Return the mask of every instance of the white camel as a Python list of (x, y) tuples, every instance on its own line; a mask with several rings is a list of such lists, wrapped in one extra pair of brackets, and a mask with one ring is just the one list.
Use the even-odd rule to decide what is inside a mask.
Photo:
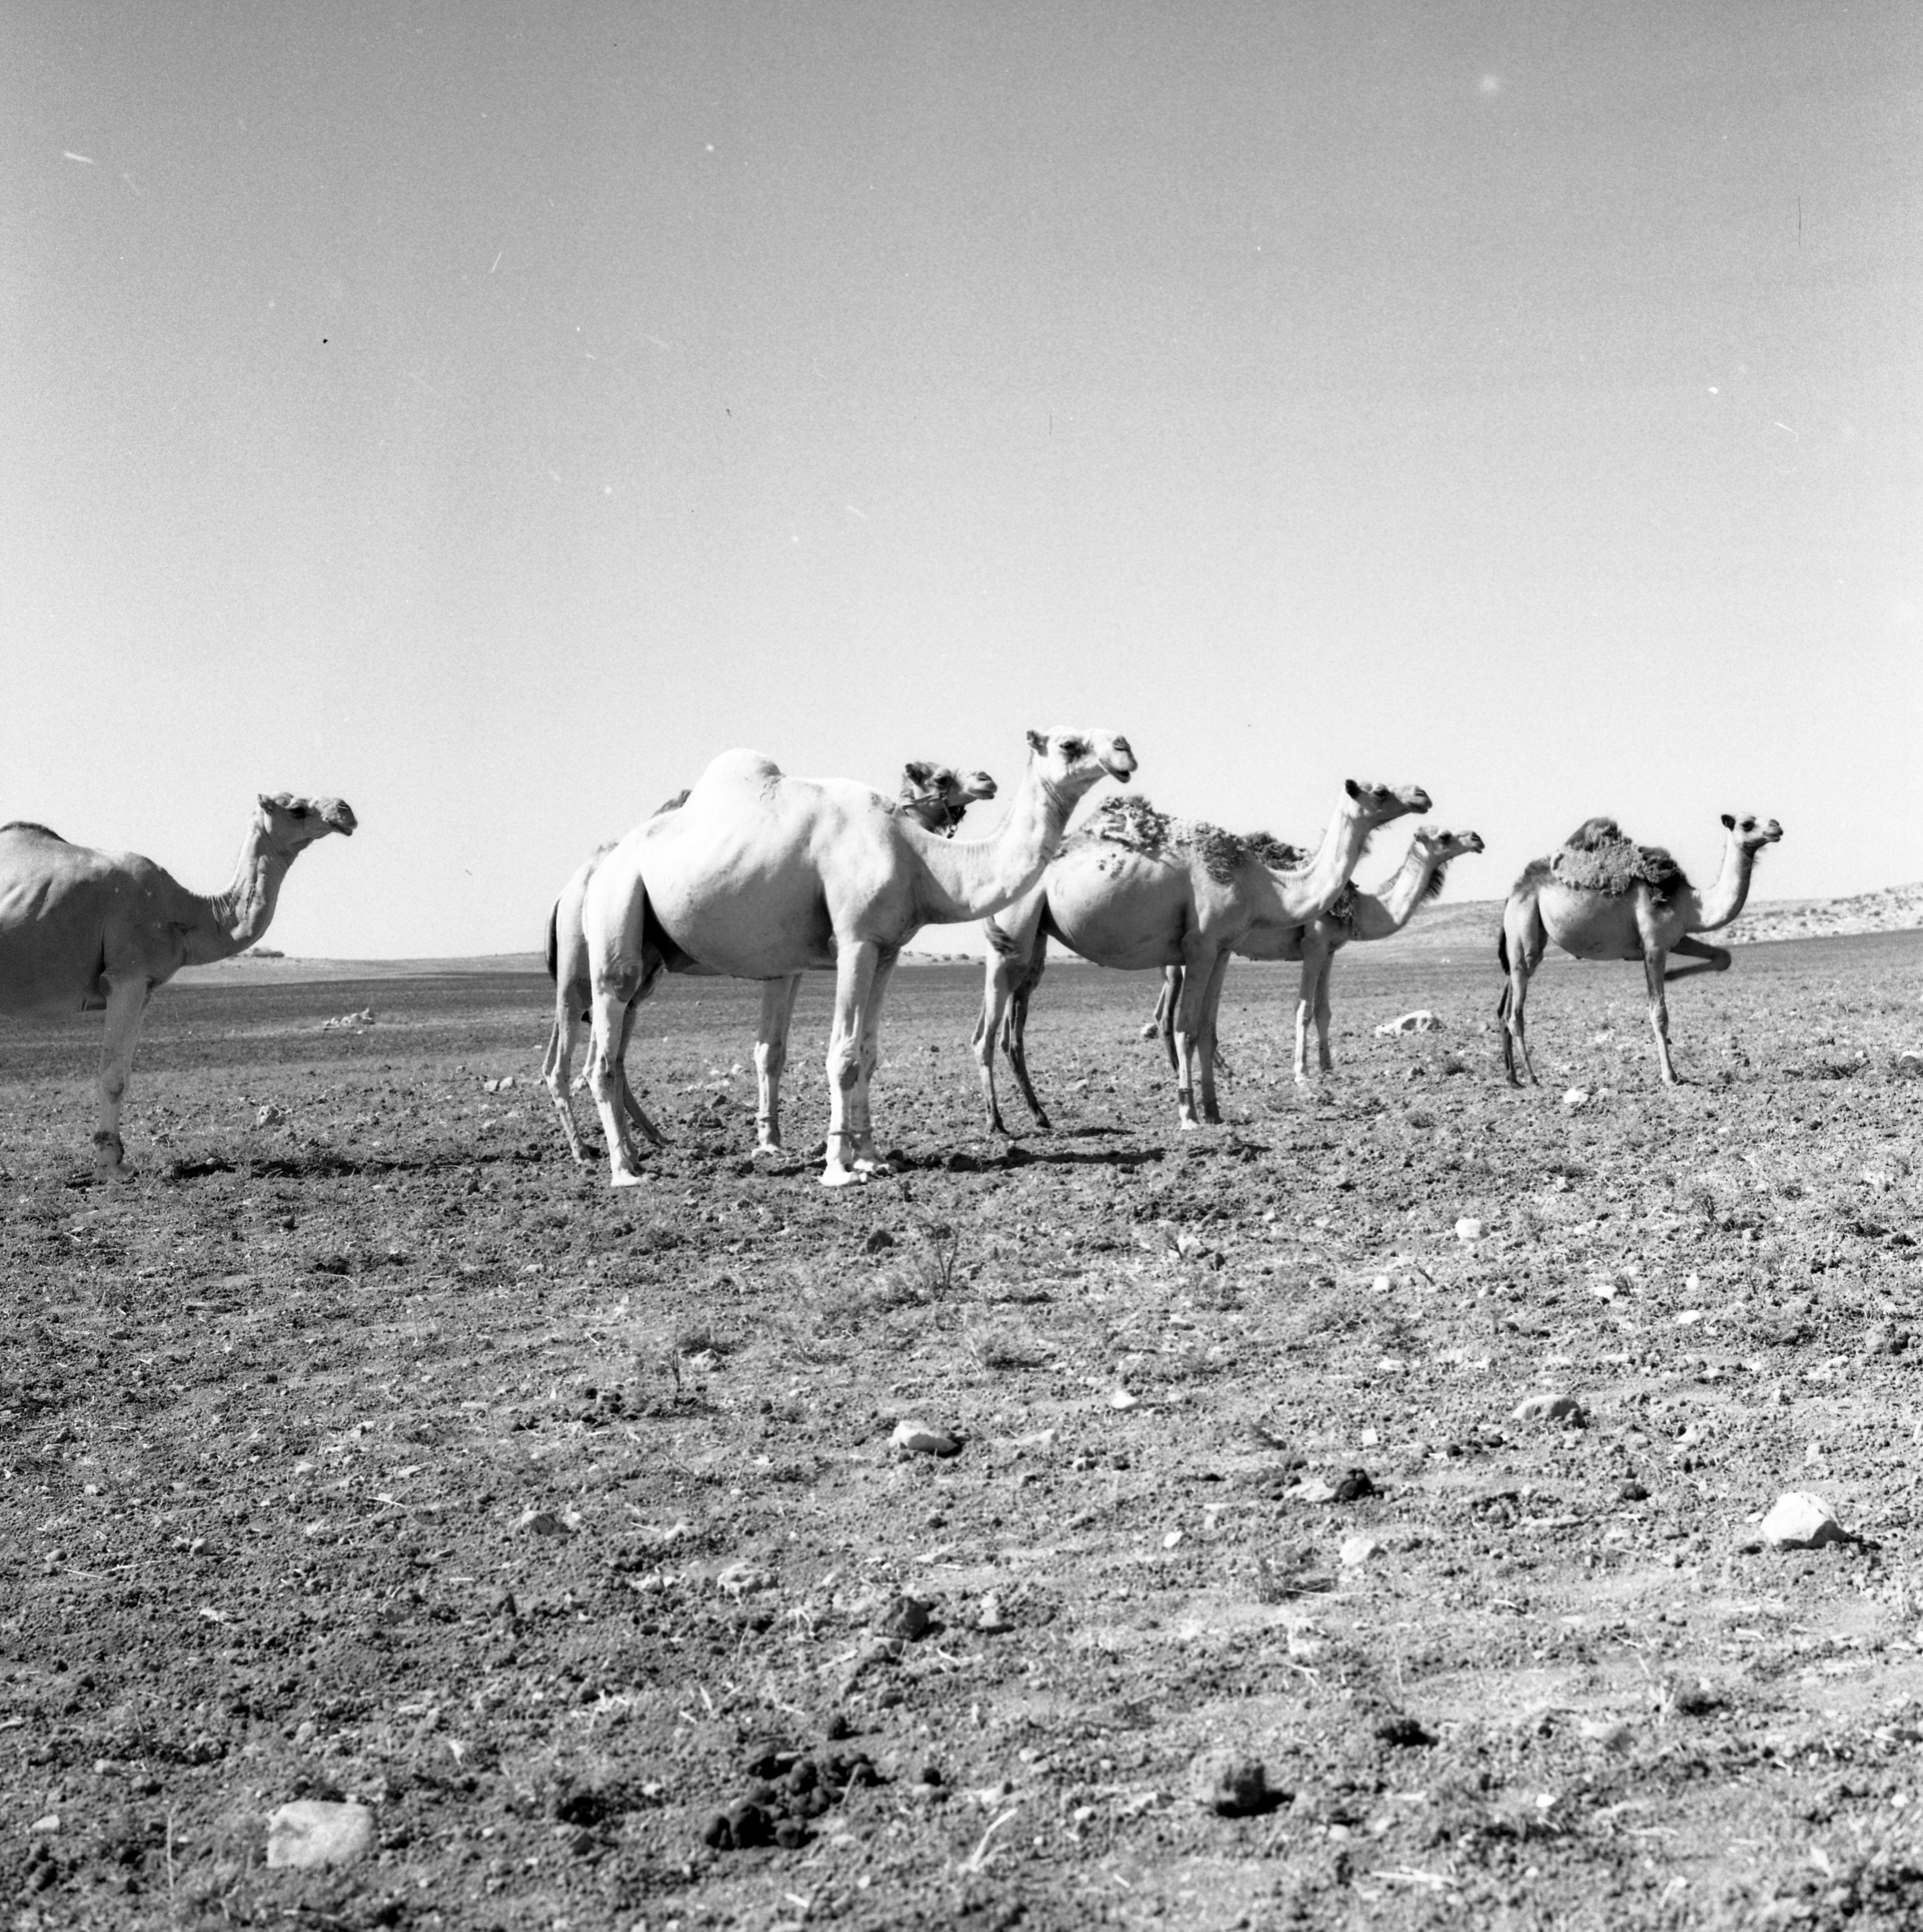
[(1312, 858), (1261, 834), (1241, 838), (1204, 823), (1171, 819), (1137, 801), (1112, 801), (1070, 840), (1036, 885), (985, 927), (988, 946), (983, 1004), (972, 1040), (992, 1130), (1006, 1133), (994, 1089), (994, 1052), (1000, 1044), (1039, 1127), (1050, 1124), (1030, 1082), (1025, 1060), (1025, 1023), (1029, 1003), (1045, 970), (1050, 938), (1095, 964), (1122, 970), (1180, 965), (1184, 976), (1174, 1021), (1179, 1121), (1184, 1130), (1218, 1122), (1211, 1030), (1204, 1033), (1204, 1017), (1214, 1008), (1229, 957), (1253, 932), (1298, 927), (1328, 908), (1345, 888), (1375, 829), (1408, 813), (1427, 811), (1431, 801), (1420, 788), (1378, 787), (1351, 781)]
[(130, 1180), (118, 1129), (141, 1021), (151, 992), (184, 967), (230, 958), (258, 942), (268, 928), (285, 873), (302, 849), (332, 832), (352, 835), (356, 823), (352, 811), (338, 799), (303, 799), (284, 794), (260, 796), (231, 886), (216, 896), (194, 894), (149, 860), (134, 854), (109, 854), (70, 844), (41, 825), (20, 821), (0, 827), (0, 1011), (16, 1016), (105, 1010), (104, 1034), (98, 1084), (97, 1163), (105, 1174)]
[[(1747, 899), (1757, 854), (1783, 836), (1778, 821), (1725, 814), (1721, 818), (1727, 836), (1721, 870), (1706, 895), (1697, 891), (1666, 850), (1636, 845), (1607, 817), (1587, 820), (1554, 856), (1532, 862), (1513, 887), (1505, 906), (1497, 957), (1508, 978), (1497, 1012), (1504, 1024), (1504, 1060), (1510, 1084), (1520, 1085), (1514, 1062), (1519, 1048), (1532, 1084), (1538, 1084), (1528, 1049), (1524, 1012), (1528, 982), (1551, 940), (1566, 953), (1582, 959), (1642, 960), (1662, 1082), (1677, 1082), (1670, 1051), (1665, 982), (1699, 972), (1727, 970), (1731, 955), (1690, 935), (1724, 927), (1738, 918)], [(1672, 952), (1700, 963), (1666, 970)]]
[[(577, 1024), (590, 1021), (592, 987), (581, 920), (588, 881), (614, 842), (602, 845), (570, 878), (550, 914), (548, 935), (547, 968), (556, 987), (555, 1015), (541, 1070), (572, 1158), (580, 1164), (588, 1159), (572, 1106), (571, 1072)], [(904, 765), (900, 790), (886, 808), (943, 837), (952, 837), (971, 804), (994, 798), (997, 783), (985, 770), (962, 772), (931, 761), (911, 760)], [(758, 1154), (778, 1150), (778, 1069), (758, 1052)], [(624, 1064), (617, 1071), (623, 1109), (632, 1124), (656, 1147), (666, 1145), (665, 1138), (640, 1106), (628, 1082)], [(798, 974), (766, 988), (764, 999), (784, 997), (784, 1014), (790, 1014), (801, 982)], [(657, 808), (657, 814), (679, 809), (689, 795), (686, 789)], [(779, 1031), (785, 1040), (788, 1020), (783, 1017)], [(708, 969), (692, 964), (686, 970), (701, 974)]]
[[(1328, 910), (1302, 926), (1280, 930), (1264, 924), (1254, 929), (1234, 949), (1238, 956), (1258, 960), (1300, 961), (1302, 970), (1295, 1023), (1294, 1076), (1298, 1084), (1307, 1083), (1307, 1039), (1312, 1017), (1317, 1034), (1318, 1069), (1330, 1072), (1329, 983), (1334, 954), (1352, 940), (1372, 941), (1391, 937), (1443, 888), (1450, 864), (1458, 856), (1483, 852), (1484, 843), (1474, 831), (1457, 833), (1425, 826), (1417, 829), (1401, 866), (1372, 894), (1352, 886)], [(1181, 989), (1183, 968), (1166, 968), (1154, 1018), (1142, 1029), (1144, 1037), (1161, 1037), (1173, 1066), (1175, 1064), (1172, 1020)], [(1212, 1006), (1203, 1020), (1209, 1055), (1214, 1060), (1217, 1009)]]
[(588, 1070), (608, 1145), (614, 1184), (637, 1183), (637, 1156), (620, 1103), (619, 1070), (635, 1009), (662, 971), (690, 961), (730, 976), (780, 983), (783, 998), (764, 997), (758, 1066), (765, 1060), (772, 1090), (784, 1058), (785, 982), (807, 968), (834, 966), (838, 980), (827, 1059), (831, 1114), (824, 1184), (836, 1186), (890, 1171), (874, 1144), (869, 1096), (885, 990), (902, 947), (924, 925), (969, 921), (998, 910), (1031, 885), (1058, 849), (1075, 804), (1105, 776), (1126, 781), (1136, 764), (1126, 739), (1103, 732), (1030, 733), (1030, 760), (1000, 830), (988, 839), (948, 842), (889, 812), (878, 794), (849, 781), (794, 778), (754, 752), (727, 752), (710, 765), (680, 811), (645, 821), (602, 860), (587, 886), (584, 922), (591, 962), (593, 1035)]

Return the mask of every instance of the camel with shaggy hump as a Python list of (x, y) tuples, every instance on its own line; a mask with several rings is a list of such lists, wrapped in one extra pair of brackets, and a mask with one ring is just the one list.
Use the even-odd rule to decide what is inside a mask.
[[(584, 1164), (588, 1158), (573, 1111), (570, 1076), (578, 1024), (591, 1019), (592, 982), (581, 915), (589, 880), (614, 842), (602, 845), (570, 878), (550, 914), (548, 938), (548, 968), (556, 988), (555, 1015), (541, 1070), (573, 1160)], [(931, 761), (911, 760), (904, 765), (900, 790), (887, 808), (942, 837), (952, 837), (971, 803), (993, 799), (996, 782), (986, 771), (961, 772)], [(778, 1150), (779, 1064), (758, 1046), (758, 1154)], [(762, 1040), (775, 1032), (784, 1043), (801, 978), (796, 974), (764, 987)], [(628, 1084), (624, 1064), (618, 1071), (622, 1107), (629, 1120), (653, 1146), (666, 1145), (665, 1138), (641, 1108)], [(657, 808), (657, 814), (680, 808), (689, 795), (686, 789)], [(768, 1011), (767, 1002), (783, 1001), (778, 1017)]]
[[(1588, 820), (1554, 855), (1530, 863), (1513, 888), (1505, 904), (1496, 958), (1508, 979), (1497, 1011), (1504, 1024), (1504, 1061), (1510, 1084), (1520, 1086), (1515, 1063), (1519, 1050), (1532, 1084), (1539, 1084), (1529, 1055), (1524, 1014), (1528, 982), (1550, 942), (1576, 958), (1642, 962), (1661, 1079), (1665, 1084), (1677, 1084), (1669, 1044), (1666, 981), (1729, 968), (1730, 953), (1690, 936), (1730, 925), (1744, 909), (1758, 854), (1783, 836), (1778, 822), (1725, 814), (1726, 847), (1720, 871), (1706, 895), (1692, 886), (1678, 863), (1664, 848), (1636, 845), (1607, 817)], [(1698, 963), (1667, 969), (1672, 953)]]
[(1298, 927), (1326, 910), (1343, 890), (1376, 829), (1405, 814), (1429, 810), (1431, 800), (1421, 788), (1378, 786), (1350, 781), (1313, 856), (1261, 833), (1240, 837), (1204, 823), (1171, 819), (1139, 801), (1112, 800), (1070, 841), (1036, 884), (985, 928), (988, 945), (983, 1004), (972, 1040), (992, 1130), (1006, 1133), (995, 1092), (994, 1055), (999, 1043), (1039, 1127), (1050, 1124), (1028, 1075), (1024, 1046), (1027, 1010), (1045, 969), (1049, 938), (1097, 964), (1124, 970), (1180, 965), (1184, 975), (1173, 1022), (1180, 1126), (1186, 1130), (1219, 1122), (1212, 1046), (1203, 1018), (1214, 1008), (1228, 959), (1252, 931)]
[[(680, 810), (645, 821), (602, 860), (588, 884), (583, 920), (591, 963), (593, 1036), (588, 1067), (617, 1186), (640, 1180), (616, 1078), (635, 1010), (663, 971), (692, 962), (732, 976), (781, 982), (811, 967), (834, 967), (838, 979), (827, 1062), (831, 1113), (823, 1184), (836, 1187), (891, 1171), (874, 1145), (869, 1093), (885, 992), (902, 947), (923, 926), (983, 918), (1027, 890), (1057, 852), (1076, 804), (1105, 776), (1126, 782), (1137, 766), (1126, 739), (1102, 731), (1030, 732), (1030, 759), (1001, 826), (990, 838), (945, 841), (896, 814), (870, 788), (846, 781), (795, 778), (752, 751), (726, 752), (707, 767)], [(778, 1069), (782, 1042), (758, 1042)]]
[(0, 1012), (21, 1016), (104, 1010), (106, 1019), (98, 1082), (98, 1123), (93, 1138), (98, 1166), (108, 1177), (130, 1180), (119, 1124), (140, 1026), (151, 992), (184, 967), (230, 958), (257, 943), (269, 928), (285, 874), (302, 850), (331, 833), (352, 836), (357, 824), (352, 810), (339, 799), (260, 796), (230, 887), (210, 896), (191, 892), (149, 860), (135, 854), (110, 854), (70, 844), (43, 826), (20, 821), (0, 827)]
[[(1319, 1070), (1330, 1072), (1329, 983), (1334, 954), (1352, 940), (1376, 940), (1401, 932), (1416, 912), (1442, 892), (1450, 866), (1456, 857), (1483, 852), (1484, 842), (1474, 832), (1454, 832), (1424, 826), (1416, 830), (1401, 866), (1372, 894), (1351, 886), (1328, 910), (1302, 926), (1283, 929), (1263, 923), (1234, 948), (1238, 957), (1261, 960), (1299, 961), (1303, 967), (1295, 1024), (1294, 1077), (1298, 1084), (1307, 1084), (1307, 1038), (1311, 1018), (1317, 1034)], [(1168, 967), (1154, 1018), (1142, 1028), (1143, 1038), (1161, 1037), (1172, 1066), (1176, 1065), (1172, 1019), (1180, 994), (1183, 968)], [(1203, 1020), (1210, 1059), (1216, 1061), (1216, 1009), (1211, 1008)]]

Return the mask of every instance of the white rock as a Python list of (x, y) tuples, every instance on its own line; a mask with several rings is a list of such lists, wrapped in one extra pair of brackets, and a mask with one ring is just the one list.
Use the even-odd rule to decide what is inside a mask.
[(1484, 1223), (1480, 1219), (1472, 1217), (1459, 1218), (1455, 1225), (1455, 1232), (1459, 1240), (1466, 1244), (1474, 1243), (1481, 1238), (1484, 1232)]
[(1346, 1538), (1340, 1546), (1340, 1559), (1343, 1567), (1348, 1568), (1359, 1568), (1380, 1553), (1383, 1546), (1379, 1540), (1366, 1534), (1357, 1534)]
[(1780, 1549), (1814, 1548), (1845, 1539), (1846, 1534), (1826, 1501), (1811, 1492), (1792, 1492), (1782, 1494), (1764, 1517), (1761, 1527), (1763, 1538), (1773, 1547)]
[(256, 1126), (264, 1127), (278, 1124), (285, 1118), (281, 1110), (271, 1103), (260, 1107), (256, 1112), (255, 1121)]
[(1123, 1388), (1118, 1388), (1112, 1392), (1108, 1400), (1109, 1407), (1117, 1410), (1128, 1410), (1138, 1405), (1139, 1399)]
[(908, 1454), (930, 1454), (945, 1457), (957, 1454), (960, 1445), (953, 1436), (916, 1418), (906, 1418), (898, 1423), (890, 1437), (891, 1445)]
[(1588, 1089), (1573, 1086), (1562, 1095), (1562, 1104), (1565, 1107), (1573, 1109), (1579, 1108), (1587, 1104), (1591, 1097)]
[(28, 1828), (30, 1833), (53, 1833), (60, 1831), (62, 1819), (58, 1813), (48, 1813), (32, 1821)]
[(1426, 1010), (1418, 1010), (1401, 1016), (1394, 1021), (1378, 1025), (1374, 1030), (1377, 1036), (1388, 1036), (1417, 1032), (1426, 1032), (1443, 1030), (1443, 1024), (1433, 1012)]
[(268, 1820), (267, 1863), (269, 1867), (303, 1868), (346, 1864), (367, 1856), (374, 1846), (374, 1814), (366, 1807), (356, 1803), (304, 1800), (280, 1806)]
[(1584, 1740), (1618, 1754), (1629, 1750), (1634, 1741), (1631, 1726), (1622, 1720), (1597, 1717), (1584, 1718), (1580, 1721), (1579, 1730)]

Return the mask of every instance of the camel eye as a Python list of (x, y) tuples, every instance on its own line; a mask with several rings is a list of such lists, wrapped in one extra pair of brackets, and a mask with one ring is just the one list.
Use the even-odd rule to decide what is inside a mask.
[(308, 808), (303, 806), (292, 808), (290, 815), (296, 819), (302, 819), (308, 815)]
[(1087, 756), (1090, 748), (1086, 740), (1071, 737), (1063, 740), (1060, 748), (1064, 757), (1072, 759), (1078, 759)]

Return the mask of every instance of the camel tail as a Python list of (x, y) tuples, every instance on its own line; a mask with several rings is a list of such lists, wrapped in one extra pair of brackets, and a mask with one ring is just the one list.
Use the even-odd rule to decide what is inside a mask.
[(558, 900), (550, 912), (548, 924), (545, 956), (547, 968), (550, 980), (558, 982), (558, 921), (559, 904)]

